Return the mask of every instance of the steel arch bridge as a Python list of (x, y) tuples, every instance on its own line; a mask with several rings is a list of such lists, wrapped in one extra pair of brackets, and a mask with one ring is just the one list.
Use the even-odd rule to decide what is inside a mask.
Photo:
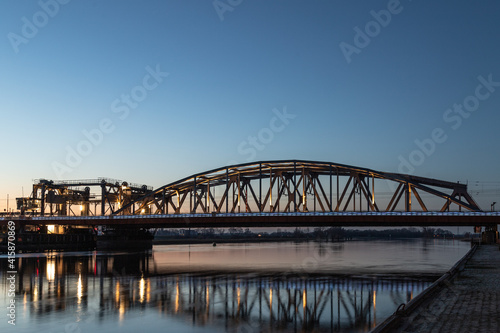
[[(228, 166), (196, 174), (171, 183), (149, 192), (132, 201), (120, 206), (117, 210), (112, 210), (112, 215), (196, 214), (245, 213), (328, 212), (363, 211), (376, 212), (407, 211), (418, 210), (426, 212), (430, 210), (424, 201), (424, 195), (430, 197), (433, 202), (440, 201), (438, 210), (442, 212), (454, 209), (472, 211), (482, 211), (474, 200), (467, 192), (467, 185), (463, 184), (404, 174), (383, 172), (365, 168), (329, 162), (297, 160), (280, 160), (247, 163)], [(384, 187), (380, 182), (387, 182)], [(387, 192), (387, 184), (391, 189)]]

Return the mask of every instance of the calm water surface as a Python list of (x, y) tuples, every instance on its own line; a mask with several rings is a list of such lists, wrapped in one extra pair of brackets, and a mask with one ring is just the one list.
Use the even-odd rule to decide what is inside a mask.
[(146, 330), (152, 332), (366, 332), (392, 314), (401, 303), (406, 303), (421, 292), (438, 276), (446, 271), (470, 249), (469, 243), (447, 240), (420, 240), (356, 241), (340, 243), (260, 243), (238, 244), (165, 245), (157, 246), (149, 253), (74, 252), (70, 253), (19, 254), (16, 259), (18, 264), (15, 284), (16, 326), (8, 325), (7, 308), (10, 303), (7, 256), (0, 256), (0, 307), (3, 311), (0, 323), (0, 332), (138, 332)]

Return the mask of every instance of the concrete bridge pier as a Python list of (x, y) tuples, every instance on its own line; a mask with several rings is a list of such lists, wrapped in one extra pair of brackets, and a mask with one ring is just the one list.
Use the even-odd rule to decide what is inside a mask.
[(499, 243), (499, 236), (496, 224), (495, 226), (490, 226), (486, 227), (484, 232), (482, 234), (482, 243), (485, 244), (492, 244)]

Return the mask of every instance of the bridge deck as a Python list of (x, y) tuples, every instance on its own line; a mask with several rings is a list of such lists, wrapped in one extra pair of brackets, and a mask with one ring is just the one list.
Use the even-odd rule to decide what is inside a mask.
[(147, 228), (171, 227), (169, 228), (204, 227), (321, 227), (378, 226), (494, 226), (500, 223), (500, 214), (496, 212), (400, 212), (334, 212), (324, 213), (313, 212), (309, 213), (252, 213), (218, 214), (178, 214), (156, 215), (92, 216), (86, 217), (77, 216), (27, 217), (20, 216), (0, 219), (0, 226), (10, 220), (19, 221), (25, 224), (45, 225), (50, 224), (94, 226), (98, 225), (119, 226), (139, 226)]

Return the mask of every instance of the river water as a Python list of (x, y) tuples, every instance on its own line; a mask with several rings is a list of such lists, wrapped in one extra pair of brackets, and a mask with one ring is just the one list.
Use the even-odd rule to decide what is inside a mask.
[[(88, 332), (335, 332), (366, 332), (392, 314), (401, 303), (406, 303), (421, 292), (463, 256), (471, 248), (468, 243), (450, 240), (418, 239), (410, 240), (329, 242), (290, 242), (229, 244), (165, 245), (155, 246), (150, 253), (80, 252), (29, 254), (18, 254), (16, 258), (17, 273), (9, 274), (7, 255), (1, 255), (0, 280), (0, 332), (49, 332), (53, 333)], [(9, 307), (14, 299), (15, 327), (9, 321)], [(15, 295), (10, 292), (12, 277), (15, 278)]]

